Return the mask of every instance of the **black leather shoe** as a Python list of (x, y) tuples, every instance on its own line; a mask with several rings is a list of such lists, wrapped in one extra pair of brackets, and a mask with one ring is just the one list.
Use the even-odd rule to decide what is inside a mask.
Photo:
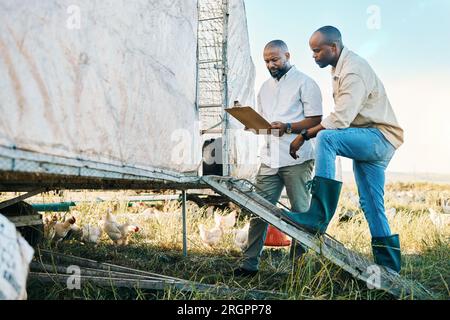
[(253, 277), (257, 275), (258, 271), (253, 271), (241, 268), (239, 268), (234, 270), (233, 271), (233, 276), (236, 277)]

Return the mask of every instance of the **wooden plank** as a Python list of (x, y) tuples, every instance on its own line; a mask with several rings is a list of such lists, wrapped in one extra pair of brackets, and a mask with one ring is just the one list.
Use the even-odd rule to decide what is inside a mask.
[(46, 257), (56, 261), (60, 263), (68, 263), (73, 265), (77, 265), (81, 267), (88, 267), (90, 268), (111, 271), (123, 272), (133, 274), (137, 274), (141, 275), (148, 276), (162, 277), (168, 280), (179, 281), (184, 281), (181, 279), (162, 275), (145, 271), (130, 268), (111, 264), (107, 263), (100, 263), (94, 260), (78, 257), (65, 255), (58, 253), (42, 249), (38, 249), (36, 256), (42, 261), (42, 257)]
[[(245, 295), (253, 299), (281, 298), (288, 297), (285, 293), (271, 291), (255, 290), (248, 290), (232, 288), (222, 286), (203, 284), (182, 279), (125, 267), (104, 263), (100, 263), (93, 260), (77, 257), (65, 255), (44, 250), (39, 250), (37, 257), (41, 259), (35, 266), (39, 266), (34, 270), (56, 273), (58, 272), (65, 273), (64, 266), (58, 266), (46, 264), (42, 262), (43, 256), (54, 259), (53, 263), (63, 261), (68, 264), (80, 266), (83, 274), (83, 270), (88, 272), (92, 277), (103, 278), (112, 278), (119, 279), (118, 285), (126, 285), (125, 287), (129, 288), (136, 284), (135, 282), (129, 282), (129, 280), (134, 280), (147, 279), (164, 282), (165, 287), (170, 286), (178, 290), (188, 292), (207, 292), (222, 295), (233, 295), (238, 294)], [(58, 277), (54, 279), (64, 280), (68, 278), (61, 278)], [(96, 283), (103, 284), (104, 279)], [(113, 277), (109, 277), (109, 272), (112, 272)], [(48, 282), (52, 282), (47, 279), (43, 279)], [(124, 278), (128, 281), (123, 282)]]
[[(169, 283), (174, 283), (178, 281), (163, 278), (160, 276), (146, 276), (142, 275), (119, 272), (109, 270), (86, 268), (80, 268), (81, 275), (86, 276), (117, 278), (121, 279), (125, 278), (130, 279), (155, 280), (164, 280)], [(56, 265), (44, 264), (39, 262), (33, 261), (30, 265), (31, 271), (39, 273), (53, 273), (67, 275), (68, 266)]]
[(41, 188), (34, 190), (22, 195), (17, 197), (0, 203), (0, 209), (2, 209), (10, 206), (29, 198), (41, 193), (48, 191), (46, 188)]
[[(121, 288), (135, 288), (151, 290), (155, 290), (162, 291), (168, 288), (172, 284), (168, 284), (166, 280), (140, 280), (123, 278), (121, 279), (107, 277), (91, 276), (80, 276), (80, 280), (82, 285), (86, 283), (94, 284), (99, 286)], [(44, 283), (53, 283), (58, 282), (64, 284), (66, 284), (68, 280), (73, 280), (73, 275), (50, 273), (42, 273), (30, 272), (28, 279), (31, 280), (38, 280)]]
[[(132, 289), (130, 288), (149, 290), (163, 291), (172, 288), (184, 292), (199, 292), (220, 295), (225, 295), (232, 296), (241, 295), (245, 297), (249, 297), (255, 299), (266, 299), (286, 296), (275, 292), (254, 290), (249, 290), (230, 288), (221, 286), (207, 285), (184, 281), (182, 282), (170, 282), (165, 279), (151, 280), (144, 279), (116, 278), (96, 276), (81, 276), (79, 278), (81, 286), (86, 283), (93, 284), (104, 287), (125, 288)], [(68, 280), (73, 280), (73, 275), (71, 274), (43, 273), (35, 272), (29, 272), (28, 281), (33, 280), (37, 280), (43, 283), (59, 283), (64, 285), (67, 284)]]
[(11, 222), (15, 224), (16, 228), (17, 227), (34, 226), (43, 224), (42, 216), (38, 215), (31, 215), (27, 216), (18, 216), (8, 217), (8, 218)]

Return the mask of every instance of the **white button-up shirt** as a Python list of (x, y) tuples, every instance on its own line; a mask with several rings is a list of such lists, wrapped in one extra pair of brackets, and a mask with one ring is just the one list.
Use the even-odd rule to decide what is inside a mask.
[[(258, 95), (258, 109), (265, 119), (271, 122), (280, 121), (284, 123), (293, 123), (302, 121), (307, 117), (321, 116), (323, 114), (322, 105), (322, 97), (320, 89), (314, 80), (301, 72), (294, 66), (279, 80), (272, 78), (266, 81), (262, 86)], [(307, 141), (302, 147), (299, 152), (299, 159), (295, 160), (289, 154), (291, 142), (296, 138), (295, 134), (286, 134), (282, 137), (266, 136), (264, 145), (261, 149), (261, 160), (262, 164), (270, 168), (275, 169), (301, 164), (307, 161), (315, 158), (313, 141)]]

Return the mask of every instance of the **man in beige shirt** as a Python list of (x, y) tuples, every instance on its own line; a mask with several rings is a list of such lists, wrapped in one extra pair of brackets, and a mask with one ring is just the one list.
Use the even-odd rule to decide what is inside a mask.
[(286, 213), (286, 220), (315, 232), (324, 233), (335, 212), (339, 199), (342, 183), (335, 180), (335, 160), (337, 155), (353, 159), (353, 168), (360, 198), (360, 204), (369, 225), (372, 236), (372, 247), (376, 263), (396, 272), (401, 270), (400, 240), (398, 235), (392, 235), (385, 212), (384, 201), (385, 171), (396, 150), (403, 144), (403, 131), (399, 125), (386, 93), (384, 86), (368, 63), (362, 58), (344, 47), (340, 31), (334, 27), (328, 26), (316, 31), (310, 39), (310, 45), (316, 63), (322, 68), (332, 65), (333, 91), (335, 106), (334, 111), (317, 126), (308, 130), (297, 124), (292, 125), (292, 130), (300, 135), (291, 143), (290, 153), (293, 158), (297, 158), (297, 153), (306, 141), (316, 137), (316, 171), (312, 186), (312, 198), (310, 208), (306, 213)]

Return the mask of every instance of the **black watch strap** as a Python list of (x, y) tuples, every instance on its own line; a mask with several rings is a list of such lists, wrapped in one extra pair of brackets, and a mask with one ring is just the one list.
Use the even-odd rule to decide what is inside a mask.
[(308, 135), (307, 129), (303, 129), (300, 134), (302, 135), (305, 141), (309, 141), (310, 139), (310, 137)]

